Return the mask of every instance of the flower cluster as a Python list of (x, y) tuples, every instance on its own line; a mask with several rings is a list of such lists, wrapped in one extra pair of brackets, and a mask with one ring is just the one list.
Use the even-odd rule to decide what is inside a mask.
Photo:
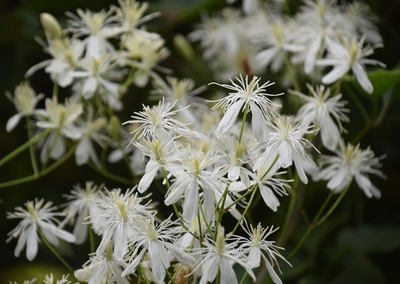
[[(250, 213), (260, 200), (268, 215), (276, 212), (285, 198), (297, 199), (298, 185), (305, 186), (311, 181), (328, 180), (326, 187), (334, 193), (345, 192), (354, 178), (367, 197), (380, 197), (381, 193), (370, 181), (368, 174), (386, 177), (379, 169), (380, 161), (369, 148), (362, 150), (359, 145), (346, 144), (342, 134), (347, 132), (342, 124), (350, 121), (340, 84), (345, 74), (352, 70), (362, 88), (370, 94), (374, 91), (366, 73), (365, 64), (384, 65), (374, 59), (366, 59), (380, 43), (381, 39), (370, 19), (363, 16), (367, 8), (357, 1), (341, 6), (329, 0), (307, 1), (292, 18), (284, 16), (277, 6), (263, 6), (257, 1), (243, 1), (243, 11), (228, 7), (215, 17), (203, 16), (201, 25), (187, 37), (191, 40), (199, 41), (218, 81), (230, 81), (209, 83), (219, 91), (210, 101), (197, 96), (207, 87), (195, 88), (195, 81), (158, 74), (169, 70), (158, 65), (169, 55), (163, 38), (157, 33), (147, 31), (143, 24), (160, 14), (145, 14), (148, 5), (131, 0), (119, 0), (118, 5), (99, 12), (78, 9), (76, 14), (68, 13), (68, 27), (63, 29), (52, 15), (42, 14), (41, 19), (45, 32), (44, 50), (52, 57), (28, 69), (26, 76), (33, 78), (36, 71), (43, 68), (54, 82), (54, 94), (45, 100), (45, 109), (35, 108), (44, 95), (37, 95), (26, 80), (17, 87), (14, 96), (8, 94), (18, 111), (8, 122), (6, 127), (9, 132), (16, 127), (22, 117), (26, 117), (30, 141), (23, 149), (30, 147), (33, 170), (38, 177), (49, 173), (73, 155), (78, 166), (87, 164), (100, 173), (128, 186), (127, 190), (86, 182), (84, 187), (78, 185), (65, 197), (67, 201), (62, 212), (42, 199), (28, 202), (6, 217), (21, 220), (6, 240), (18, 239), (14, 256), (19, 257), (25, 246), (27, 259), (31, 261), (37, 256), (39, 241), (53, 248), (60, 245), (59, 239), (78, 245), (90, 242), (91, 250), (81, 269), (68, 267), (78, 280), (92, 284), (110, 283), (125, 284), (138, 282), (173, 283), (238, 283), (236, 267), (241, 267), (253, 281), (258, 280), (254, 269), (265, 269), (274, 283), (282, 283), (280, 265), (291, 265), (280, 252), (286, 243), (287, 221), (277, 242), (271, 236), (279, 230), (276, 226), (254, 225)], [(141, 88), (152, 88), (149, 98), (157, 102), (132, 113), (131, 119), (117, 117), (130, 87)], [(268, 68), (273, 73), (284, 71), (283, 85), (293, 88), (285, 92), (276, 91), (275, 83), (253, 74), (263, 74)], [(131, 176), (125, 177), (109, 171), (109, 163), (124, 161)], [(70, 89), (70, 96), (61, 101), (58, 88)], [(227, 213), (233, 216), (233, 224), (223, 222)], [(40, 160), (36, 160), (34, 145), (40, 150)], [(54, 283), (52, 275), (46, 277), (45, 283)], [(55, 283), (70, 283), (66, 276)], [(158, 187), (163, 196), (153, 194)], [(327, 151), (334, 152), (336, 156), (325, 155)], [(173, 212), (168, 218), (164, 217), (165, 212)], [(312, 227), (319, 225), (317, 217)], [(73, 225), (72, 234), (66, 229)], [(323, 66), (333, 66), (327, 71)]]

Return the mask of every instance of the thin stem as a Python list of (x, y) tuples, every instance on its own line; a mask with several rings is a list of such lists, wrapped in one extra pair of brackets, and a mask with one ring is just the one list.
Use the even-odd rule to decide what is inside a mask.
[[(29, 148), (31, 160), (33, 170), (35, 175), (38, 175), (39, 171), (39, 170), (35, 153), (33, 145), (31, 144), (30, 146), (29, 144)], [(28, 116), (26, 116), (27, 124), (28, 135), (28, 139), (31, 140), (33, 135), (32, 132), (30, 117)]]
[(245, 209), (243, 213), (237, 223), (232, 231), (232, 234), (237, 230), (243, 219), (250, 207), (254, 198), (256, 192), (258, 188), (258, 184), (255, 184), (253, 187), (252, 193), (249, 201), (248, 204)]
[(74, 152), (77, 145), (76, 143), (69, 151), (69, 152), (50, 166), (47, 168), (38, 173), (37, 175), (35, 174), (29, 176), (14, 180), (2, 183), (0, 183), (0, 188), (2, 188), (16, 185), (24, 183), (35, 180), (41, 177), (46, 175), (58, 167), (66, 161)]
[(106, 177), (113, 180), (129, 185), (134, 185), (134, 182), (130, 180), (120, 176), (107, 171), (107, 170), (103, 168), (99, 168), (96, 166), (91, 162), (90, 162), (87, 164), (91, 167), (96, 171), (100, 173)]
[(345, 189), (344, 189), (336, 200), (335, 202), (328, 211), (322, 218), (318, 220), (320, 214), (321, 216), (323, 209), (324, 208), (325, 208), (328, 202), (332, 195), (331, 193), (326, 199), (320, 210), (318, 211), (317, 215), (314, 219), (314, 222), (308, 226), (307, 230), (295, 248), (289, 255), (286, 260), (288, 260), (299, 250), (305, 241), (312, 230), (324, 222), (332, 213), (341, 201), (351, 184), (351, 180)]
[(47, 135), (53, 130), (49, 129), (34, 137), (16, 149), (0, 160), (0, 167), (12, 159), (26, 149), (32, 145), (33, 145), (39, 141), (41, 139)]
[(43, 171), (46, 167), (48, 162), (49, 162), (51, 155), (51, 154), (54, 149), (56, 145), (57, 139), (58, 141), (60, 134), (58, 130), (55, 135), (54, 140), (51, 146), (51, 147), (47, 153), (44, 161), (42, 165), (42, 169)]
[(39, 227), (38, 230), (38, 231), (41, 238), (46, 245), (59, 260), (73, 273), (76, 271), (63, 259), (63, 258), (53, 247), (48, 241), (43, 234), (40, 229)]
[(297, 193), (294, 191), (292, 191), (288, 210), (286, 214), (284, 224), (278, 240), (277, 243), (278, 246), (282, 246), (286, 241), (286, 237), (289, 225), (294, 209), (296, 203), (296, 199)]
[(247, 105), (246, 104), (242, 120), (240, 132), (239, 134), (238, 141), (237, 143), (241, 143), (242, 135), (243, 137), (244, 127), (246, 122), (247, 114), (249, 110), (249, 106)]
[(175, 284), (175, 282), (172, 276), (168, 270), (169, 269), (165, 269), (166, 273), (167, 276), (171, 283), (172, 282), (174, 284)]
[(287, 56), (286, 52), (282, 49), (281, 48), (281, 52), (284, 59), (285, 66), (291, 81), (295, 89), (300, 92), (301, 90), (298, 84), (294, 73), (292, 69), (292, 67)]

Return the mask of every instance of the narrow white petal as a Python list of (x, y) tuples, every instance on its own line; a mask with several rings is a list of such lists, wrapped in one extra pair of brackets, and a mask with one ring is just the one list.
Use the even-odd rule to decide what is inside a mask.
[(292, 165), (292, 149), (289, 143), (285, 140), (284, 140), (280, 143), (279, 148), (279, 157), (277, 162), (278, 162), (281, 167), (286, 168)]
[(198, 192), (197, 183), (195, 179), (192, 179), (189, 184), (187, 189), (186, 190), (186, 194), (184, 203), (183, 207), (184, 207), (183, 211), (183, 215), (185, 219), (188, 223), (192, 223), (196, 217), (198, 212), (198, 197), (199, 199)]
[(216, 132), (217, 133), (223, 134), (229, 130), (235, 123), (237, 119), (239, 113), (244, 103), (244, 101), (243, 100), (239, 100), (230, 106), (226, 113), (225, 113), (218, 126)]
[(36, 227), (32, 225), (28, 227), (26, 231), (27, 238), (26, 251), (26, 256), (29, 261), (31, 261), (36, 257), (38, 249), (38, 243), (36, 231)]
[(235, 270), (234, 272), (233, 268), (225, 257), (221, 257), (220, 260), (220, 283), (223, 284), (234, 284), (238, 283), (237, 280)]
[(362, 66), (359, 63), (355, 62), (352, 67), (352, 70), (356, 76), (356, 77), (358, 81), (361, 86), (367, 93), (372, 94), (373, 90), (373, 87), (368, 77), (366, 72)]
[(346, 64), (339, 64), (341, 65), (336, 65), (329, 73), (324, 76), (321, 80), (323, 84), (330, 84), (334, 82), (335, 82), (346, 74), (350, 68), (351, 67)]
[(22, 113), (18, 113), (14, 115), (7, 121), (6, 128), (7, 132), (11, 132), (16, 126), (19, 122), (23, 115)]

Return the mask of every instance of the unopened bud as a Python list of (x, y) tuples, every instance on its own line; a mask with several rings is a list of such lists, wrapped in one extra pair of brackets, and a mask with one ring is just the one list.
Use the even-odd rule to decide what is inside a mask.
[(175, 47), (180, 54), (186, 59), (190, 59), (193, 58), (194, 54), (193, 48), (192, 47), (184, 36), (180, 34), (177, 34), (174, 38), (174, 43)]
[(110, 137), (114, 139), (119, 140), (120, 139), (120, 135), (121, 123), (118, 117), (116, 116), (112, 116), (109, 121), (109, 123), (107, 127), (107, 131)]
[(46, 36), (48, 39), (61, 38), (62, 36), (62, 29), (57, 19), (50, 14), (46, 13), (41, 13), (40, 17), (41, 23), (44, 29)]

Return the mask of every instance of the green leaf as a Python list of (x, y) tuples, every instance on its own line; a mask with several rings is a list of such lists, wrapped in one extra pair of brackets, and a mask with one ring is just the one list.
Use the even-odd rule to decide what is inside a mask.
[(361, 253), (384, 252), (391, 251), (395, 249), (400, 247), (400, 227), (390, 227), (368, 226), (355, 229), (347, 229), (343, 230), (339, 236), (338, 241), (338, 246), (345, 249), (349, 249)]
[(346, 76), (345, 79), (359, 93), (363, 94), (372, 100), (378, 100), (389, 90), (397, 85), (400, 81), (400, 69), (390, 70), (378, 69), (367, 73), (368, 77), (372, 84), (374, 88), (373, 94), (368, 94), (363, 90), (354, 76)]
[(369, 259), (365, 257), (356, 256), (352, 255), (348, 255), (342, 263), (344, 265), (344, 269), (338, 273), (337, 278), (331, 283), (338, 284), (352, 284), (357, 283), (370, 284), (374, 284), (378, 283), (382, 284), (386, 283), (382, 270), (374, 263)]

